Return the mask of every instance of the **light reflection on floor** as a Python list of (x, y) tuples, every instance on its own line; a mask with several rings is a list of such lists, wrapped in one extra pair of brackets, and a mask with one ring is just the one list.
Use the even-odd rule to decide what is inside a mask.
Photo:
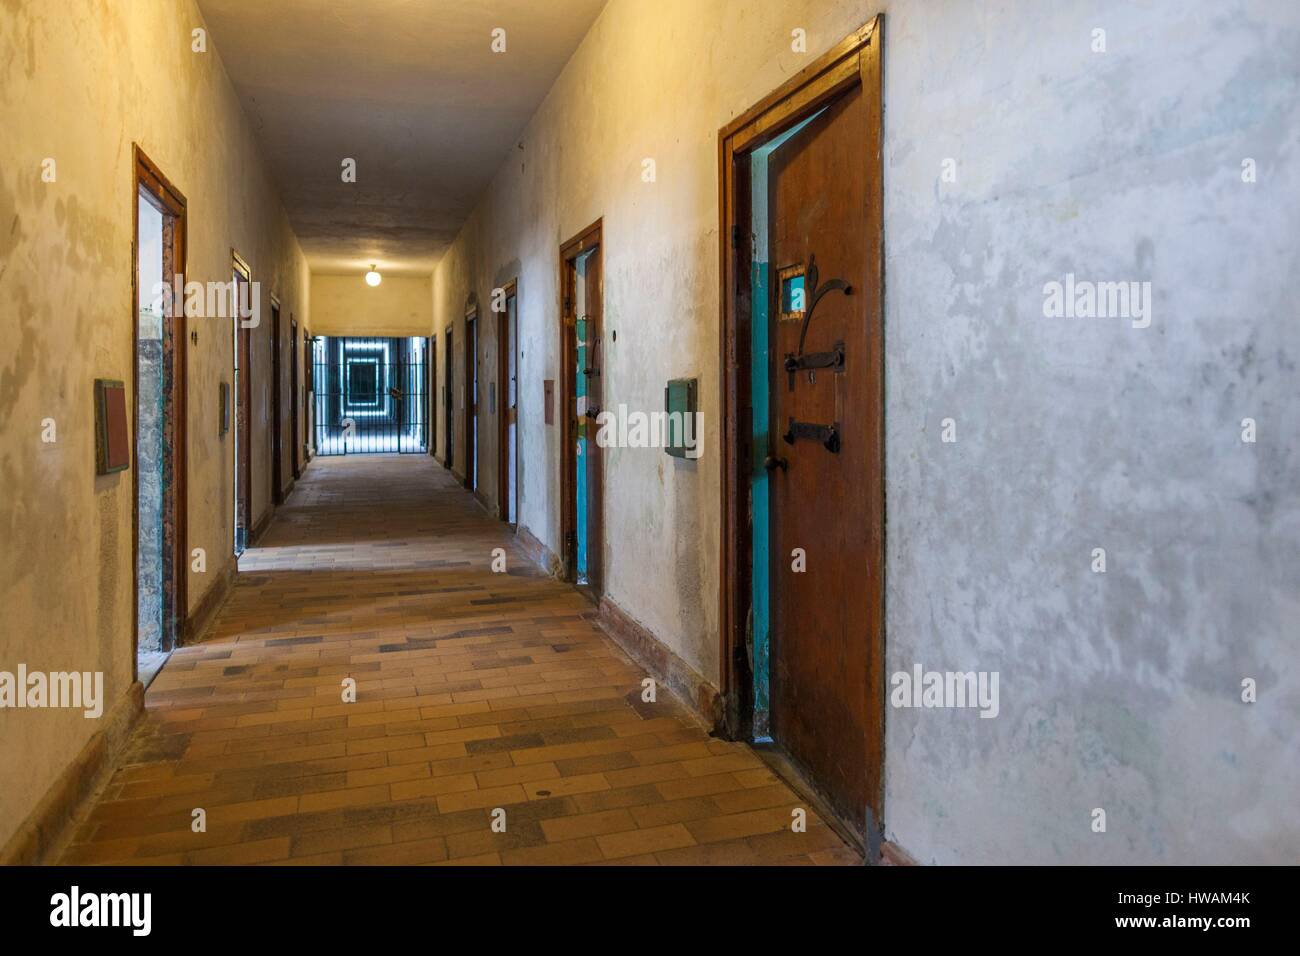
[(355, 434), (345, 439), (341, 433), (317, 435), (316, 454), (323, 455), (333, 455), (379, 453), (426, 453), (427, 444), (419, 434), (405, 434), (399, 435), (395, 433)]

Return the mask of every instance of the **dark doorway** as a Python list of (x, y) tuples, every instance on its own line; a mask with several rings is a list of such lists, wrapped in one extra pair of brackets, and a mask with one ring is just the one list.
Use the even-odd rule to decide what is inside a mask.
[(233, 417), (234, 451), (233, 493), (234, 505), (234, 554), (241, 555), (248, 545), (251, 522), (251, 380), (252, 376), (251, 345), (253, 290), (249, 266), (237, 253), (233, 253), (232, 277), (234, 302), (232, 310), (233, 368), (235, 412)]
[(272, 493), (273, 503), (278, 506), (283, 503), (282, 466), (281, 372), (282, 368), (281, 357), (282, 346), (279, 303), (272, 299), (271, 305), (270, 356), (271, 377), (270, 418)]
[(454, 470), (454, 347), (453, 329), (449, 327), (445, 333), (443, 401), (444, 409), (444, 466), (450, 470)]
[(472, 490), (478, 490), (478, 360), (477, 309), (466, 315), (464, 400), (465, 416), (465, 441), (466, 457), (464, 481), (466, 487)]
[(186, 528), (187, 507), (185, 315), (183, 301), (187, 224), (185, 199), (136, 146), (133, 206), (135, 263), (132, 286), (134, 323), (134, 459), (133, 476), (136, 678), (147, 685), (182, 636), (187, 608), (188, 549)]
[(427, 452), (427, 340), (421, 337), (320, 337), (313, 376), (316, 383), (315, 446), (318, 455), (332, 455), (389, 453), (420, 454)]
[(602, 276), (601, 224), (599, 220), (561, 247), (561, 290), (562, 294), (561, 349), (563, 365), (562, 397), (564, 436), (562, 459), (562, 520), (565, 568), (567, 577), (597, 599), (602, 592), (603, 512), (603, 454), (596, 441), (595, 420), (600, 411), (601, 395), (603, 281)]
[(723, 232), (723, 309), (723, 656), (728, 728), (734, 735), (772, 742), (857, 840), (871, 848), (881, 833), (884, 706), (883, 568), (884, 564), (883, 369), (880, 123), (880, 26), (878, 18), (722, 130)]
[(513, 528), (517, 527), (517, 405), (518, 387), (517, 290), (516, 283), (512, 282), (504, 287), (505, 309), (498, 313), (498, 379), (500, 391), (498, 415), (499, 436), (498, 509), (499, 517)]

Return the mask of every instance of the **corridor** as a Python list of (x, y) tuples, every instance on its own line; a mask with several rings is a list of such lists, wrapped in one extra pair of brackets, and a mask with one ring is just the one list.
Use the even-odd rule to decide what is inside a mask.
[[(231, 598), (201, 641), (175, 651), (145, 696), (145, 710), (109, 783), (76, 830), (60, 862), (106, 864), (589, 864), (832, 864), (860, 861), (811, 811), (806, 832), (792, 832), (792, 810), (806, 806), (746, 745), (713, 739), (663, 690), (654, 703), (642, 703), (642, 673), (590, 622), (592, 606), (571, 587), (546, 577), (519, 551), (510, 534), (429, 456), (321, 457), (310, 466), (260, 542), (245, 553)], [(341, 682), (356, 679), (356, 702), (341, 702)], [(505, 549), (507, 571), (490, 570), (496, 548)], [(206, 811), (206, 832), (191, 831), (196, 808)], [(505, 832), (493, 832), (491, 812), (505, 810)]]
[[(513, 864), (731, 865), (744, 909), (771, 895), (759, 866), (804, 863), (804, 886), (832, 880), (886, 912), (903, 896), (929, 905), (900, 867), (1273, 866), (1300, 861), (1300, 329), (1290, 277), (1300, 272), (1300, 2), (1287, 0), (112, 0), (3, 0), (0, 14), (0, 866), (193, 864), (177, 882), (194, 894), (225, 865), (317, 864), (297, 878), (379, 887), (380, 869), (330, 875), (349, 864), (499, 865), (493, 872), (424, 871), (426, 880), (538, 882)], [(610, 878), (570, 869), (555, 891)], [(665, 880), (664, 870), (620, 870), (619, 880)], [(249, 884), (289, 883), (263, 868)]]

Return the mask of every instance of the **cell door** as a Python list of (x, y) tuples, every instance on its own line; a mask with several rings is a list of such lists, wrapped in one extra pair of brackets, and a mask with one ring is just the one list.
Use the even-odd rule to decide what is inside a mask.
[(505, 310), (498, 315), (498, 380), (501, 384), (498, 445), (500, 455), (498, 481), (498, 508), (500, 517), (514, 528), (517, 523), (517, 326), (517, 298), (512, 284), (506, 288)]
[(444, 466), (451, 470), (454, 462), (454, 369), (453, 328), (448, 328), (445, 333), (443, 402), (444, 408)]
[(465, 366), (465, 403), (466, 457), (465, 486), (474, 491), (478, 486), (478, 406), (477, 315), (471, 315), (466, 319)]
[(856, 85), (777, 147), (770, 157), (768, 192), (770, 284), (768, 385), (770, 452), (765, 463), (769, 472), (771, 617), (771, 734), (776, 743), (800, 766), (844, 818), (860, 826), (879, 786), (883, 701), (870, 651), (881, 626), (872, 575), (878, 575), (883, 506), (881, 371), (883, 364), (881, 329), (866, 286), (875, 274), (870, 264), (874, 246), (865, 226), (871, 189), (865, 146), (872, 115), (868, 96)]

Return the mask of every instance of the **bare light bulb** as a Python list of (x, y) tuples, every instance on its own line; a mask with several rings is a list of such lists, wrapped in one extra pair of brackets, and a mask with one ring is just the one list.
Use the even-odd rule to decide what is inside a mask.
[(366, 273), (365, 278), (366, 283), (372, 287), (378, 286), (382, 280), (382, 276), (376, 269), (373, 263), (370, 271)]

